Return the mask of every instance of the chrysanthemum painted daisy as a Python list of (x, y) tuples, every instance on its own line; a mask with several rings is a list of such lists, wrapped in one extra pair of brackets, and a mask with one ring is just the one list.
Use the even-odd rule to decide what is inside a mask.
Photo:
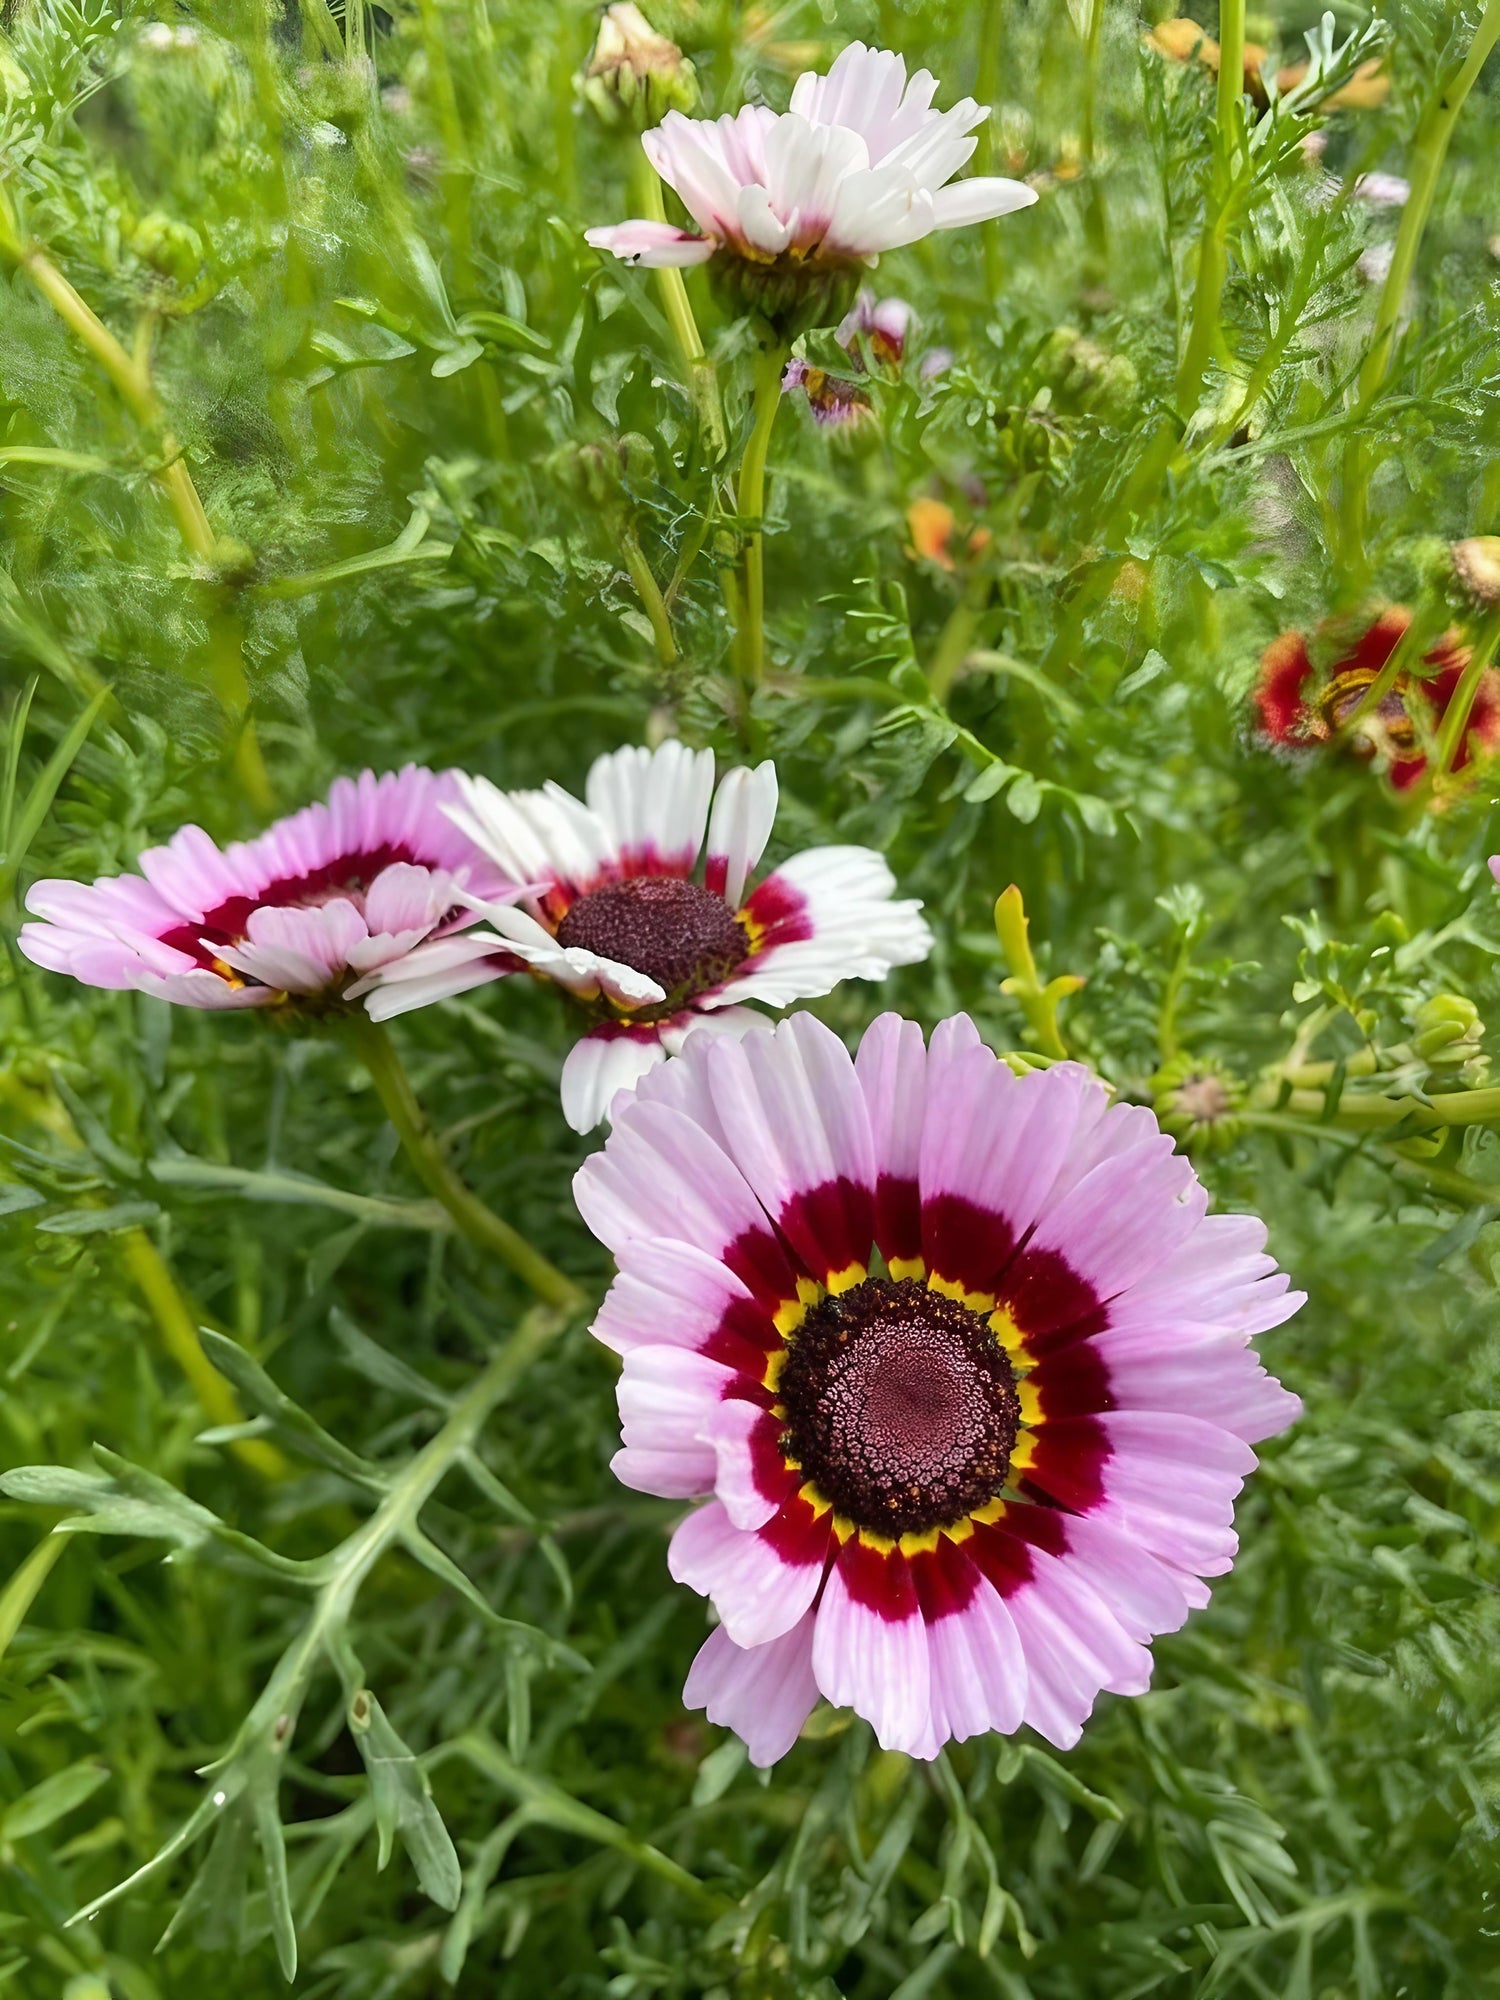
[(509, 970), (489, 946), (475, 952), (460, 933), (479, 921), (463, 894), (504, 901), (516, 891), (442, 811), (459, 796), (453, 775), (410, 766), (398, 772), (336, 779), (325, 802), (307, 806), (252, 840), (221, 849), (197, 826), (182, 827), (165, 846), (142, 852), (139, 872), (85, 883), (45, 879), (32, 886), (26, 906), (43, 921), (23, 926), (20, 947), (35, 963), (97, 987), (140, 990), (188, 1006), (216, 1009), (272, 1006), (289, 1001), (322, 1007), (342, 1004), (351, 980), (401, 964), (403, 1006), (420, 1005), (465, 990)]
[(972, 130), (988, 114), (967, 97), (945, 113), (931, 107), (937, 82), (926, 70), (908, 79), (902, 57), (855, 43), (844, 49), (825, 77), (809, 72), (799, 77), (784, 115), (757, 104), (716, 120), (692, 119), (674, 111), (642, 141), (654, 169), (677, 193), (697, 226), (696, 232), (647, 219), (588, 230), (587, 241), (631, 263), (658, 266), (717, 262), (747, 300), (773, 318), (801, 303), (816, 314), (850, 289), (858, 269), (881, 253), (914, 243), (936, 230), (983, 222), (1032, 204), (1037, 196), (1025, 183), (990, 176), (949, 184), (976, 149)]
[[(510, 881), (528, 885), (522, 908), (485, 910), (492, 928), (461, 941), (475, 950), (507, 952), (509, 971), (526, 970), (565, 989), (585, 1009), (591, 1025), (563, 1065), (563, 1112), (575, 1130), (588, 1131), (606, 1115), (614, 1098), (679, 1047), (695, 1025), (733, 1036), (769, 1024), (747, 1001), (778, 1007), (827, 993), (845, 978), (880, 979), (894, 967), (925, 959), (932, 941), (917, 901), (893, 901), (894, 878), (880, 854), (858, 846), (827, 846), (798, 854), (749, 887), (774, 823), (778, 793), (774, 765), (731, 770), (714, 791), (714, 755), (669, 740), (653, 751), (631, 746), (597, 759), (587, 776), (585, 804), (554, 783), (539, 791), (503, 792), (483, 778), (461, 777), (462, 803), (448, 808), (451, 817)], [(369, 1006), (376, 1019), (400, 1010), (407, 970), (397, 962), (371, 976)], [(695, 879), (707, 831), (702, 879)]]
[[(1305, 634), (1296, 630), (1281, 634), (1264, 653), (1254, 695), (1262, 735), (1275, 747), (1295, 752), (1331, 745), (1345, 731), (1348, 751), (1362, 759), (1384, 758), (1390, 783), (1398, 790), (1410, 789), (1428, 769), (1427, 742), (1436, 734), (1459, 687), (1471, 652), (1449, 631), (1422, 655), (1421, 673), (1402, 668), (1374, 706), (1363, 708), (1366, 696), (1410, 626), (1411, 614), (1404, 606), (1386, 606), (1366, 627), (1346, 633), (1331, 631), (1320, 635), (1339, 649), (1325, 675), (1318, 676)], [(1451, 768), (1458, 771), (1500, 749), (1500, 671), (1484, 669)]]
[(1075, 1743), (1100, 1691), (1141, 1692), (1151, 1677), (1150, 1637), (1177, 1629), (1235, 1558), (1234, 1499), (1256, 1460), (1250, 1445), (1285, 1428), (1301, 1408), (1247, 1345), (1303, 1303), (1264, 1251), (1265, 1227), (1250, 1215), (1206, 1215), (1206, 1193), (1148, 1109), (1113, 1103), (1093, 1075), (1070, 1063), (1016, 1079), (960, 1015), (924, 1041), (918, 1026), (888, 1014), (869, 1029), (854, 1061), (829, 1029), (803, 1014), (739, 1043), (692, 1037), (682, 1056), (647, 1079), (574, 1183), (582, 1215), (619, 1264), (594, 1332), (622, 1356), (620, 1479), (663, 1497), (705, 1498), (672, 1537), (671, 1574), (711, 1599), (720, 1621), (687, 1676), (686, 1701), (739, 1733), (760, 1765), (786, 1752), (820, 1694), (870, 1720), (882, 1745), (930, 1759), (946, 1741), (1027, 1723), (1059, 1747)]

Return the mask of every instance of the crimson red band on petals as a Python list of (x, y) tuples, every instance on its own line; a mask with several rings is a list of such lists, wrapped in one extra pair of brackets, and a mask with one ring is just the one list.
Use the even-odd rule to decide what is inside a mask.
[(868, 1264), (874, 1229), (873, 1203), (870, 1189), (843, 1176), (791, 1197), (777, 1217), (778, 1228), (814, 1277), (822, 1280), (855, 1264), (863, 1268)]
[(1028, 1387), (1038, 1395), (1042, 1416), (1047, 1420), (1096, 1415), (1115, 1407), (1107, 1364), (1091, 1342), (1076, 1339), (1048, 1355), (1028, 1376)]
[(1036, 1570), (1025, 1542), (996, 1525), (976, 1524), (974, 1533), (965, 1544), (965, 1552), (1003, 1599), (1013, 1596), (1032, 1580)]
[(999, 1294), (1033, 1354), (1040, 1355), (1073, 1341), (1104, 1330), (1108, 1323), (1107, 1310), (1093, 1286), (1070, 1267), (1065, 1258), (1051, 1249), (1027, 1248), (1018, 1255), (1004, 1275)]
[(767, 1313), (753, 1300), (737, 1298), (729, 1301), (716, 1327), (699, 1349), (705, 1356), (758, 1380), (764, 1374), (766, 1355), (781, 1346), (781, 1337)]
[(336, 896), (342, 891), (367, 889), (385, 868), (399, 864), (437, 867), (430, 857), (419, 856), (407, 842), (385, 842), (374, 848), (344, 854), (306, 873), (274, 880), (255, 894), (230, 897), (207, 913), (196, 923), (183, 923), (161, 934), (159, 942), (192, 957), (201, 966), (212, 969), (213, 955), (204, 949), (202, 939), (232, 944), (245, 937), (250, 916), (264, 906), (301, 905)]
[(940, 1535), (933, 1549), (916, 1551), (908, 1558), (924, 1621), (930, 1625), (966, 1610), (980, 1587), (981, 1575), (964, 1552), (945, 1536)]
[(1015, 1234), (1007, 1218), (956, 1193), (940, 1192), (923, 1201), (921, 1216), (922, 1248), (929, 1270), (976, 1292), (992, 1293), (1014, 1250)]
[(768, 1412), (754, 1427), (748, 1438), (751, 1479), (756, 1491), (769, 1500), (774, 1500), (780, 1505), (785, 1502), (800, 1476), (789, 1469), (780, 1447), (782, 1423)]
[(728, 858), (724, 856), (712, 856), (706, 861), (704, 883), (705, 889), (712, 894), (723, 896), (727, 887), (728, 871)]
[(922, 1208), (919, 1184), (916, 1179), (880, 1174), (875, 1195), (874, 1239), (885, 1259), (913, 1263), (922, 1258)]
[(788, 1255), (787, 1248), (771, 1229), (752, 1226), (733, 1240), (721, 1253), (721, 1261), (750, 1291), (756, 1300), (774, 1314), (780, 1304), (797, 1296), (797, 1271)]
[(881, 1551), (855, 1536), (843, 1545), (837, 1559), (839, 1573), (852, 1602), (870, 1610), (886, 1622), (900, 1623), (919, 1616), (920, 1608), (916, 1584), (907, 1557), (897, 1548)]
[(1050, 1499), (1078, 1513), (1088, 1513), (1100, 1505), (1107, 1495), (1102, 1472), (1114, 1453), (1102, 1424), (1092, 1416), (1079, 1416), (1049, 1422), (1036, 1432), (1032, 1456), (1021, 1483), (1022, 1491)]
[(788, 1496), (774, 1516), (756, 1532), (772, 1551), (791, 1567), (800, 1568), (823, 1563), (828, 1556), (832, 1530), (832, 1515), (830, 1510), (817, 1511), (799, 1489)]
[(757, 934), (756, 952), (812, 938), (813, 933), (807, 897), (777, 874), (772, 874), (761, 883), (742, 906)]

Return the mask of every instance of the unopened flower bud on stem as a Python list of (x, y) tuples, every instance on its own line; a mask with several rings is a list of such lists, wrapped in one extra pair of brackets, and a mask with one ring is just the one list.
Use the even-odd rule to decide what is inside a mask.
[(578, 81), (580, 94), (608, 128), (641, 132), (659, 123), (670, 109), (689, 113), (699, 100), (695, 71), (676, 44), (655, 30), (632, 0), (619, 0), (605, 9), (591, 56)]

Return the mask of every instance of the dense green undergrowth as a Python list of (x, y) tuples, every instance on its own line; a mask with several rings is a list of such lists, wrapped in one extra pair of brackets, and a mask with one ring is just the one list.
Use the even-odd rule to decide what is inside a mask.
[[(692, 55), (708, 109), (786, 100), (792, 75), (863, 36), (996, 105), (980, 159), (1039, 186), (1034, 209), (885, 258), (875, 280), (919, 315), (902, 371), (868, 377), (874, 421), (835, 435), (788, 396), (774, 436), (766, 529), (768, 672), (752, 693), (734, 671), (723, 591), (738, 537), (657, 289), (583, 245), (583, 228), (636, 212), (637, 147), (576, 97), (595, 17), (574, 0), (142, 7), (17, 0), (0, 47), (0, 664), (4, 674), (0, 1457), (0, 1575), (0, 1983), (26, 2000), (276, 1995), (343, 1996), (497, 1994), (1364, 2000), (1498, 1992), (1497, 1150), (1477, 1031), (1444, 1041), (1442, 994), (1494, 1012), (1500, 939), (1487, 774), (1404, 792), (1338, 749), (1273, 756), (1252, 729), (1255, 662), (1274, 635), (1392, 600), (1490, 645), (1496, 616), (1457, 588), (1445, 545), (1500, 530), (1498, 82), (1482, 73), (1443, 153), (1424, 227), (1354, 191), (1360, 174), (1419, 175), (1480, 15), (1422, 3), (1250, 21), (1271, 75), (1322, 47), (1329, 73), (1301, 107), (1220, 122), (1212, 68), (1144, 48), (1133, 8), (1088, 10), (1057, 0), (663, 4), (652, 17)], [(705, 1614), (664, 1569), (672, 1507), (616, 1486), (613, 1371), (582, 1326), (536, 1319), (514, 1279), (459, 1240), (399, 1155), (359, 1056), (334, 1028), (195, 1014), (41, 974), (13, 946), (30, 880), (117, 871), (188, 819), (230, 839), (319, 794), (336, 773), (419, 761), (578, 787), (594, 754), (665, 734), (778, 763), (783, 799), (771, 855), (832, 838), (879, 846), (938, 933), (930, 963), (818, 1004), (841, 1032), (894, 1003), (928, 1023), (964, 1007), (998, 1049), (1029, 1045), (989, 912), (1018, 883), (1044, 970), (1087, 979), (1062, 1019), (1072, 1049), (1179, 1126), (1222, 1205), (1259, 1211), (1309, 1306), (1262, 1346), (1308, 1410), (1246, 1489), (1239, 1566), (1159, 1659), (1147, 1697), (1103, 1702), (1076, 1752), (986, 1738), (916, 1766), (826, 1708), (769, 1780), (679, 1699)], [(556, 1079), (571, 1025), (547, 993), (514, 979), (397, 1023), (396, 1038), (450, 1157), (490, 1204), (597, 1297), (606, 1263), (574, 1214)], [(755, 339), (690, 279), (738, 458)], [(1390, 93), (1361, 109), (1321, 101), (1377, 57)], [(952, 509), (942, 561), (918, 553), (911, 505)], [(1215, 1129), (1193, 1131), (1175, 1090), (1217, 1074)], [(665, 639), (624, 558), (636, 549), (668, 601)], [(68, 1920), (167, 1849), (163, 1862), (87, 1921)], [(220, 1377), (181, 1373), (199, 1322)], [(1223, 250), (1223, 295), (1202, 305), (1201, 260)]]

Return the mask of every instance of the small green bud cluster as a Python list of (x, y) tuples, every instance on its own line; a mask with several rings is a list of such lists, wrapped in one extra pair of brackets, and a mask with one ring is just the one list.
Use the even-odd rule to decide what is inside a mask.
[(1414, 1017), (1413, 1049), (1437, 1079), (1461, 1080), (1470, 1087), (1483, 1082), (1488, 1070), (1488, 1059), (1479, 1052), (1485, 1026), (1473, 1002), (1455, 994), (1439, 994), (1420, 1005)]
[(629, 488), (651, 478), (656, 464), (650, 441), (638, 433), (627, 433), (617, 438), (603, 441), (568, 443), (547, 459), (547, 469), (574, 501), (603, 510), (628, 502)]
[(592, 54), (578, 81), (579, 94), (608, 128), (642, 131), (658, 124), (670, 109), (691, 112), (698, 102), (698, 85), (693, 67), (674, 43), (655, 31), (632, 0), (621, 0), (605, 9)]
[(1152, 1079), (1153, 1107), (1163, 1128), (1179, 1140), (1187, 1152), (1225, 1150), (1240, 1130), (1237, 1114), (1244, 1101), (1244, 1090), (1237, 1077), (1212, 1060), (1182, 1055), (1162, 1067)]
[(1126, 356), (1108, 351), (1073, 327), (1065, 326), (1054, 329), (1039, 355), (1042, 380), (1052, 390), (1053, 408), (1066, 413), (1087, 413), (1110, 417), (1128, 416), (1139, 400), (1139, 378), (1133, 363)]

